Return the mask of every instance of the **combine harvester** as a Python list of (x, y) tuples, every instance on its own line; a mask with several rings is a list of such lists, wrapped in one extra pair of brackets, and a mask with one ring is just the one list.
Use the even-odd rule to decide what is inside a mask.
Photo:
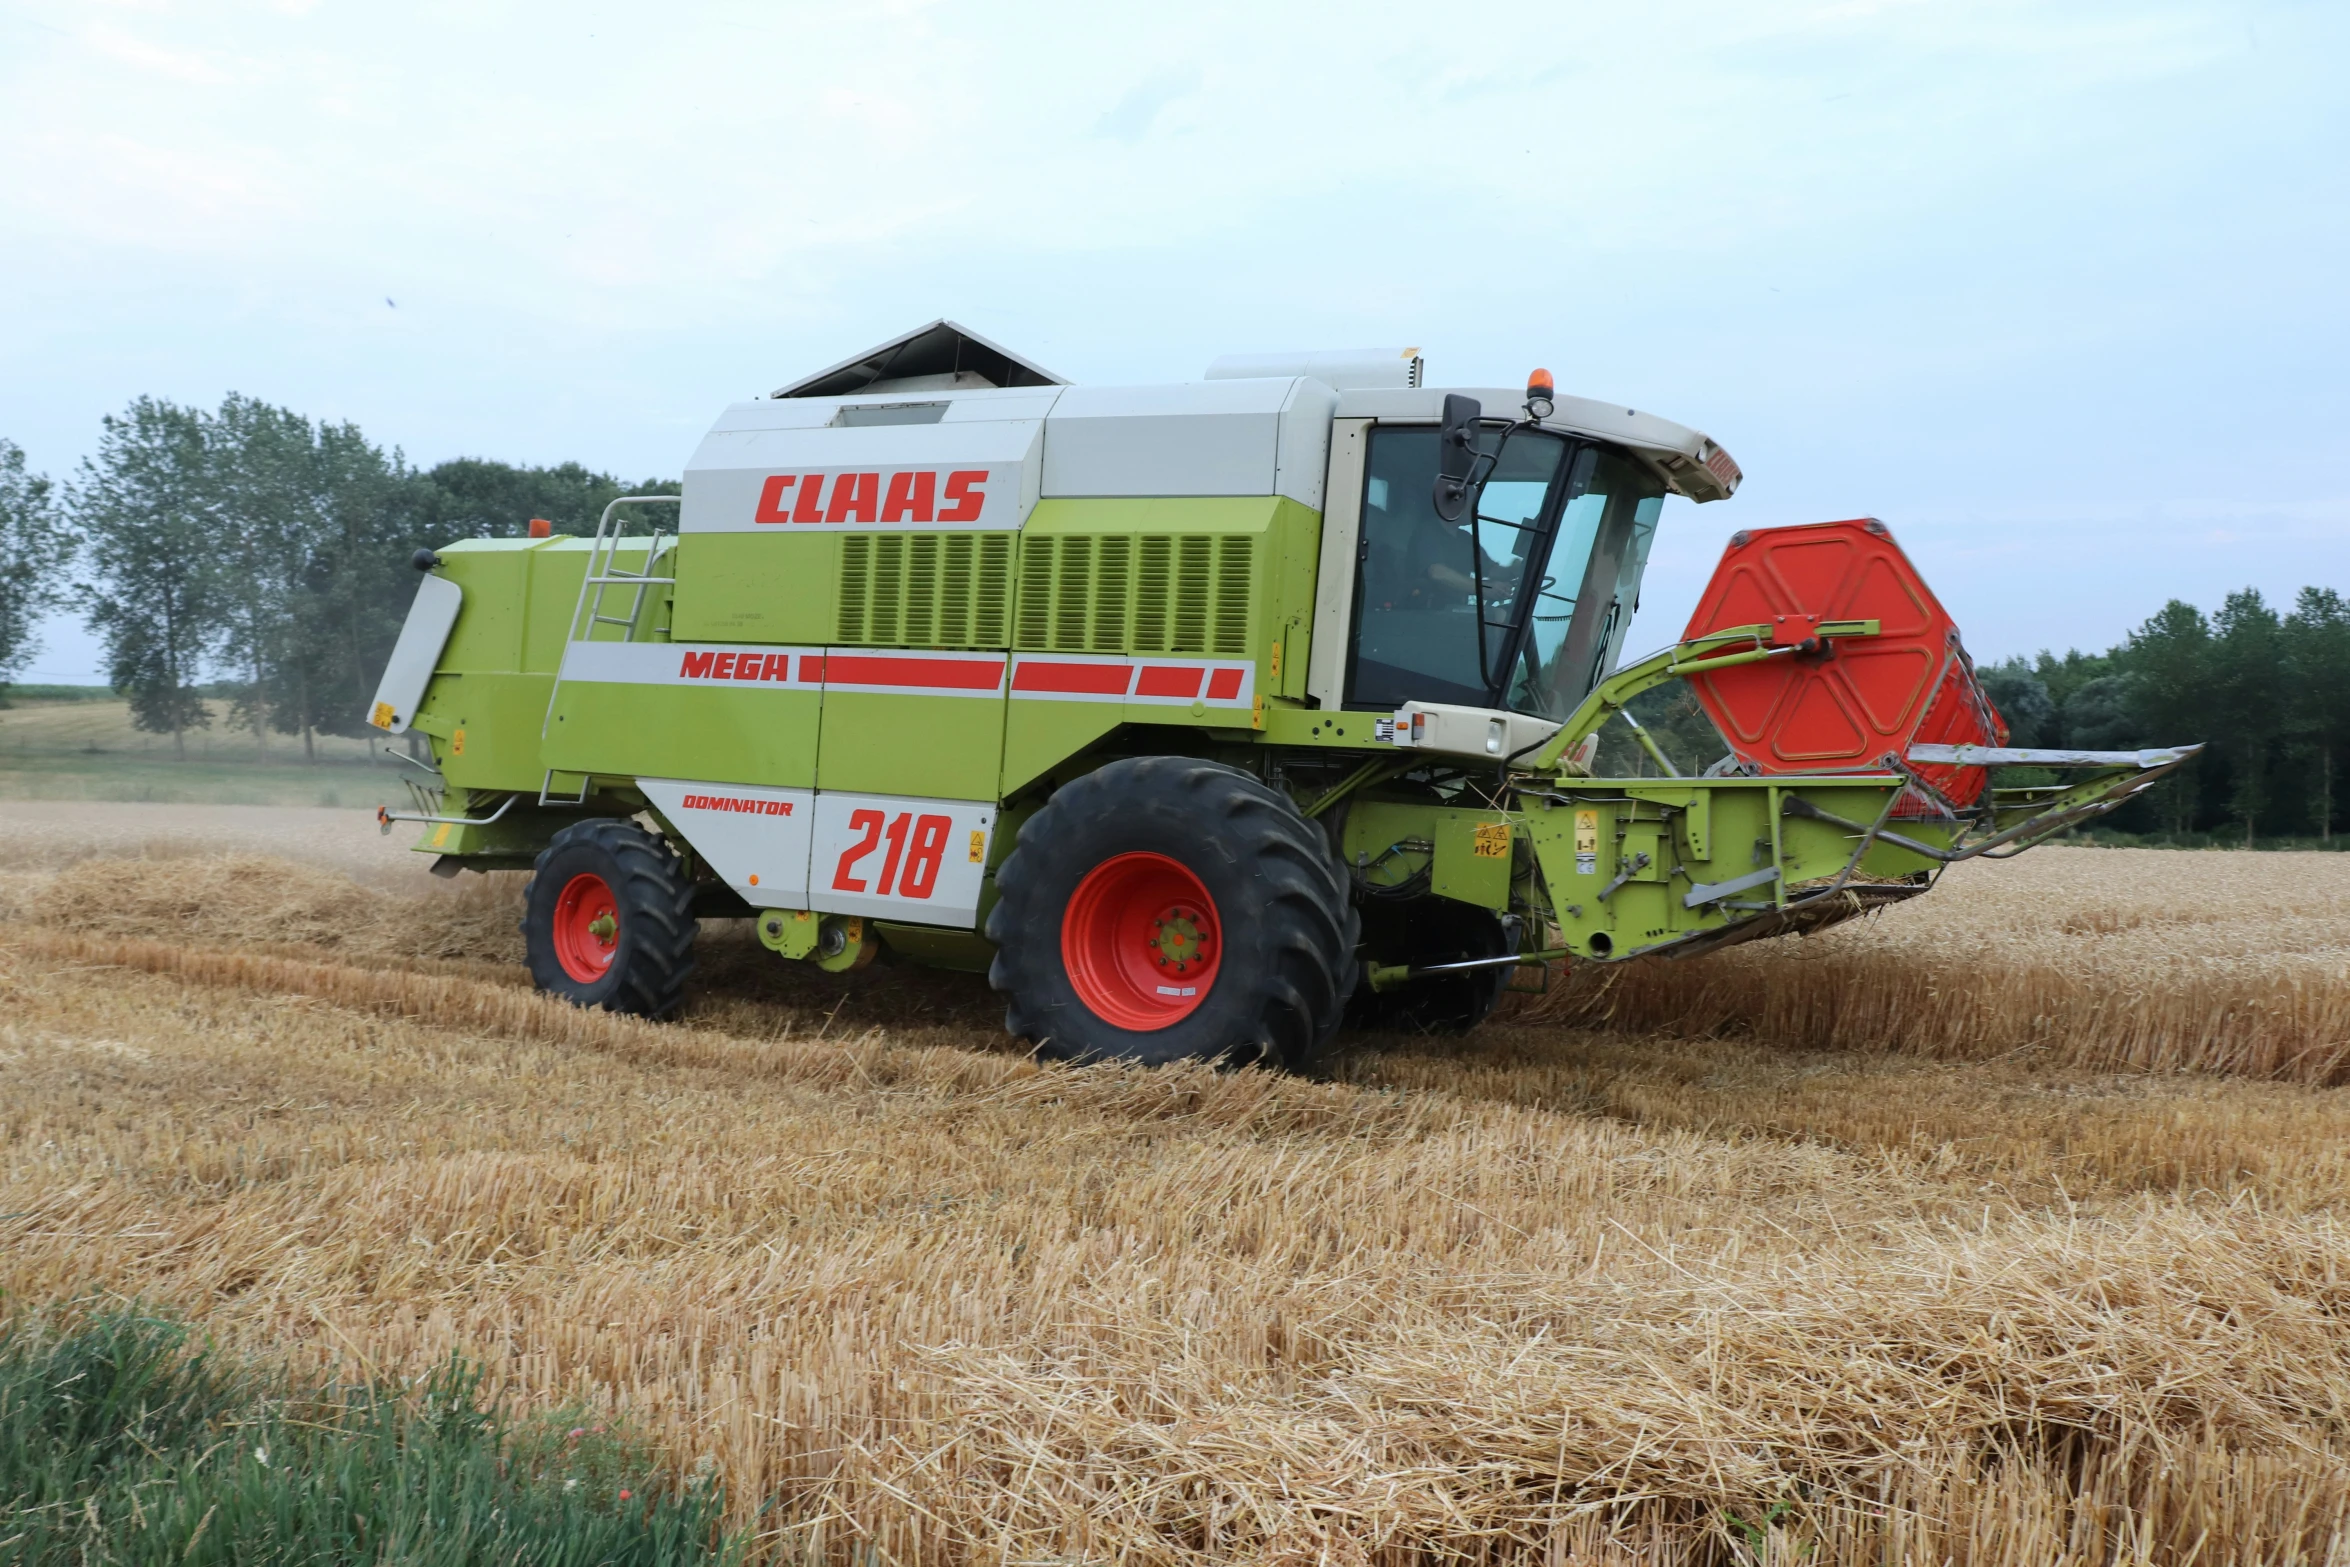
[[(1417, 352), (1229, 358), (1192, 384), (1079, 388), (944, 320), (723, 414), (687, 465), (682, 496), (615, 500), (593, 538), (465, 539), (434, 552), (371, 715), (382, 730), (426, 734), (438, 769), (411, 813), (439, 870), (533, 868), (524, 929), (536, 984), (579, 1004), (661, 1017), (679, 1006), (699, 917), (748, 917), (777, 954), (843, 971), (880, 953), (990, 974), (1012, 1030), (1058, 1059), (1248, 1059), (1310, 1071), (1339, 1025), (1468, 1028), (1488, 1014), (1520, 964), (1695, 954), (1754, 937), (1814, 930), (1927, 889), (1948, 862), (2015, 852), (2120, 804), (2192, 754), (2011, 751), (1950, 619), (1881, 523), (1864, 519), (1736, 534), (1678, 645), (1617, 667), (1663, 498), (1728, 499), (1741, 471), (1714, 441), (1648, 413), (1556, 394), (1542, 371), (1521, 391), (1424, 389)], [(1705, 775), (1648, 777), (1594, 777), (1597, 735), (1639, 692), (1687, 680), (1732, 753)], [(1986, 769), (2009, 762), (2085, 769), (2072, 785), (1992, 789)]]

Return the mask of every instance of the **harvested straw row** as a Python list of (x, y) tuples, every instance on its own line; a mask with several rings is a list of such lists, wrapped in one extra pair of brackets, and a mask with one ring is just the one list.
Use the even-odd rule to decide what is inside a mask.
[(336, 1006), (468, 1033), (591, 1050), (649, 1069), (689, 1067), (811, 1087), (912, 1088), (1052, 1105), (1080, 1105), (1133, 1118), (1198, 1117), (1216, 1123), (1414, 1135), (1452, 1123), (1470, 1111), (1440, 1096), (1391, 1097), (1278, 1080), (1264, 1073), (1045, 1070), (1026, 1054), (961, 1048), (967, 1041), (919, 1043), (872, 1028), (845, 1040), (790, 1031), (762, 1039), (578, 1008), (508, 983), (224, 948), (77, 935), (33, 928), (10, 932), (5, 947), (53, 961), (141, 971), (205, 985), (272, 995), (308, 996)]
[(1928, 895), (1808, 939), (1760, 942), (1695, 960), (1581, 966), (1519, 1012), (1521, 1019), (1692, 1037), (1738, 1036), (1807, 1049), (1901, 1052), (1950, 1061), (2017, 1056), (2039, 1065), (2114, 1071), (2223, 1073), (2310, 1084), (2350, 1080), (2350, 855), (2207, 853), (2042, 848), (2011, 862), (1959, 865)]
[(1823, 937), (1809, 948), (1758, 944), (1686, 962), (1638, 961), (1614, 967), (1580, 965), (1519, 1015), (1522, 1021), (1700, 1036), (1746, 1034), (1772, 1044), (1827, 1050), (1895, 1050), (1941, 1059), (1983, 1059), (2023, 1052), (2054, 1064), (2109, 1070), (2218, 1072), (2317, 1084), (2350, 1082), (2350, 980), (2333, 973), (2202, 969), (2130, 974), (2026, 962), (1942, 961), (1926, 950), (1840, 949)]

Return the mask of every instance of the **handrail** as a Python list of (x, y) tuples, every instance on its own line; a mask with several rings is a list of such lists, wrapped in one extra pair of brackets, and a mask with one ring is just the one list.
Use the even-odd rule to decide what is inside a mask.
[[(606, 619), (600, 613), (604, 587), (623, 581), (636, 587), (637, 595), (626, 623), (633, 641), (636, 621), (643, 611), (645, 587), (675, 581), (674, 576), (660, 577), (652, 575), (666, 537), (673, 546), (676, 538), (656, 528), (648, 539), (643, 571), (635, 574), (611, 570), (623, 535), (613, 530), (614, 513), (624, 504), (660, 504), (682, 506), (682, 496), (620, 496), (609, 502), (602, 512), (583, 571), (580, 593), (568, 626), (565, 646), (584, 639), (581, 626), (583, 616), (588, 620), (587, 633), (592, 634), (594, 625)], [(542, 725), (542, 742), (550, 730), (562, 681), (562, 663), (559, 659)], [(595, 594), (593, 611), (590, 607), (590, 593)]]
[(395, 822), (415, 822), (425, 824), (444, 824), (474, 826), (494, 824), (512, 808), (519, 796), (510, 793), (494, 812), (483, 818), (396, 812), (379, 805), (377, 816), (380, 832), (388, 836)]

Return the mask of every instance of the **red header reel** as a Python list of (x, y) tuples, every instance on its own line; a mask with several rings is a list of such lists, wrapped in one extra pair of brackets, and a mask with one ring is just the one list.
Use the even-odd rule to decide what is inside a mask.
[[(1763, 774), (1902, 771), (1955, 808), (1975, 804), (1987, 782), (1982, 766), (1910, 763), (1907, 753), (1916, 743), (2004, 745), (2008, 730), (1980, 689), (1954, 623), (1879, 520), (1858, 519), (1735, 533), (1684, 632), (1684, 641), (1729, 628), (1767, 623), (1776, 642), (1799, 652), (1694, 677), (1697, 698), (1737, 756)], [(1878, 620), (1879, 636), (1820, 639), (1822, 621)], [(1913, 789), (1898, 814), (1934, 813), (1935, 803)]]

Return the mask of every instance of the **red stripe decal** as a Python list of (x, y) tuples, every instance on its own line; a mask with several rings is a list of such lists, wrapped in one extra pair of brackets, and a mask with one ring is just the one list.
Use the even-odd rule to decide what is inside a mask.
[(822, 684), (825, 671), (825, 659), (820, 655), (801, 655), (799, 662), (798, 680), (804, 683)]
[(1236, 667), (1216, 670), (1209, 683), (1208, 696), (1210, 700), (1229, 701), (1238, 697), (1244, 672)]
[(912, 657), (830, 654), (822, 661), (826, 684), (941, 688), (972, 691), (994, 691), (1002, 684), (1003, 663), (999, 660), (958, 660)]
[(1124, 664), (1066, 663), (1023, 660), (1015, 671), (1013, 690), (1051, 693), (1119, 696), (1126, 693), (1132, 669)]
[(1206, 671), (1201, 668), (1145, 666), (1141, 671), (1136, 695), (1146, 697), (1179, 698), (1196, 698)]

